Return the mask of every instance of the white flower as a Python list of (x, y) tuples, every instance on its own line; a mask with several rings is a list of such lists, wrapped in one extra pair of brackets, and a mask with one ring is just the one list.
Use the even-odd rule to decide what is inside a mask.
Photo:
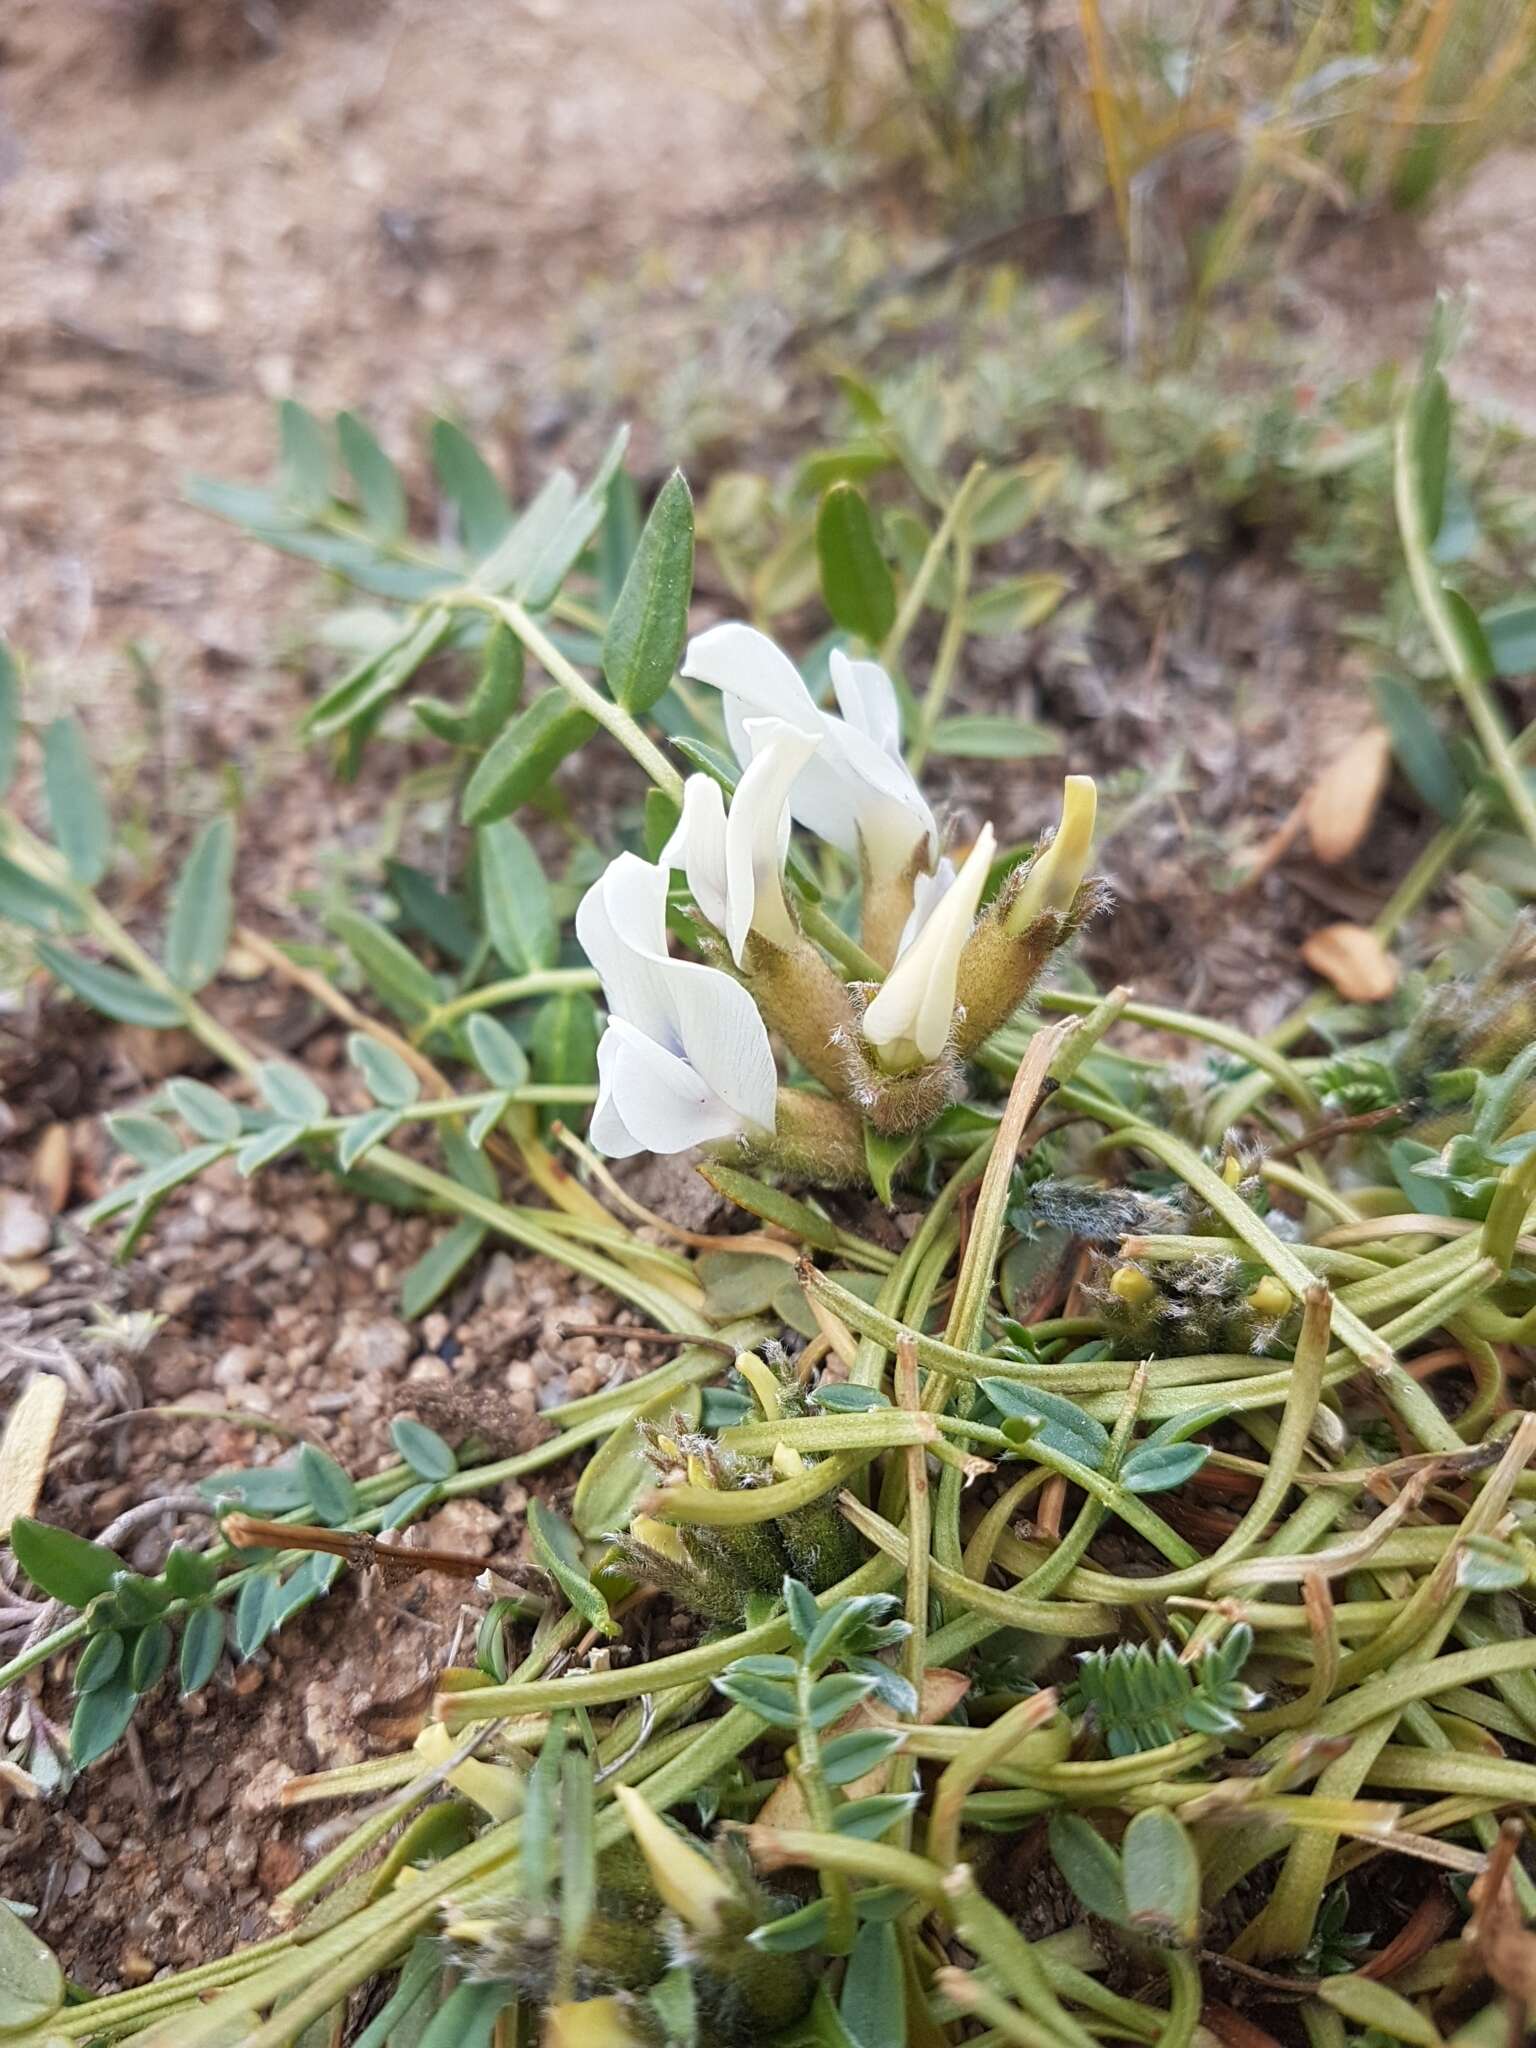
[(919, 875), (914, 885), (913, 906), (901, 933), (897, 949), (897, 958), (912, 945), (940, 903), (952, 888), (956, 879), (956, 869), (948, 855), (942, 857), (932, 875)]
[(724, 623), (691, 640), (682, 663), (682, 675), (721, 689), (728, 733), (739, 762), (748, 763), (752, 752), (747, 726), (754, 716), (771, 716), (819, 739), (818, 751), (797, 773), (788, 797), (791, 813), (802, 825), (852, 857), (862, 856), (875, 876), (904, 874), (914, 863), (923, 871), (932, 867), (939, 847), (933, 815), (901, 757), (899, 712), (892, 682), (878, 664), (831, 654), (831, 676), (841, 718), (820, 711), (790, 660), (763, 634), (740, 623)]
[(949, 1043), (953, 1025), (959, 960), (971, 930), (995, 852), (995, 836), (990, 825), (985, 826), (951, 885), (928, 911), (914, 939), (907, 945), (863, 1017), (863, 1035), (882, 1065), (890, 1072), (900, 1072), (937, 1059)]
[(1072, 775), (1064, 778), (1061, 819), (1051, 843), (1031, 864), (1017, 898), (1008, 910), (1008, 929), (1015, 934), (1021, 934), (1042, 912), (1051, 911), (1063, 916), (1070, 909), (1091, 858), (1096, 818), (1096, 785), (1090, 776)]
[(643, 1151), (675, 1153), (705, 1142), (774, 1128), (777, 1075), (768, 1033), (749, 993), (723, 971), (668, 955), (665, 923), (667, 872), (626, 852), (616, 859), (583, 898), (576, 915), (576, 936), (602, 980), (610, 1020), (598, 1050), (600, 1092), (589, 1135), (595, 1148), (613, 1158)]
[(781, 949), (794, 945), (798, 932), (784, 897), (782, 879), (790, 828), (788, 801), (791, 784), (816, 751), (817, 735), (799, 731), (777, 718), (745, 720), (749, 762), (726, 809), (719, 785), (707, 775), (694, 775), (685, 782), (682, 816), (660, 857), (663, 868), (683, 867), (694, 898), (709, 921), (726, 936), (733, 959), (741, 966), (749, 933), (755, 930)]

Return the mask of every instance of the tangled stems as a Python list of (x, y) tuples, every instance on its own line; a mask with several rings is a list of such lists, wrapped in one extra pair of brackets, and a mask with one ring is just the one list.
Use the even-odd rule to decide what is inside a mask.
[[(537, 1712), (568, 1705), (590, 1706), (634, 1701), (643, 1692), (661, 1692), (711, 1679), (740, 1657), (780, 1652), (791, 1642), (792, 1632), (788, 1617), (781, 1613), (763, 1624), (647, 1663), (642, 1670), (619, 1669), (571, 1674), (556, 1680), (480, 1688), (470, 1693), (440, 1695), (433, 1711), (452, 1731), (491, 1716)], [(878, 1556), (817, 1599), (823, 1609), (839, 1599), (890, 1590), (899, 1580), (899, 1570), (887, 1560)]]

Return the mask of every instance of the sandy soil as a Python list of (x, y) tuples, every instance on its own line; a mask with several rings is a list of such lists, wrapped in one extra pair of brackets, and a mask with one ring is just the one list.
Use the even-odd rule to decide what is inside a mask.
[[(360, 405), (408, 470), (419, 475), (421, 419), (453, 410), (523, 489), (547, 461), (608, 431), (569, 399), (577, 299), (662, 250), (667, 290), (683, 296), (737, 231), (750, 249), (757, 200), (791, 169), (719, 11), (701, 0), (595, 0), (578, 10), (547, 0), (314, 4), (284, 15), (274, 55), (202, 43), (160, 76), (142, 74), (121, 12), (24, 0), (7, 11), (0, 53), (0, 443), (0, 628), (28, 651), (37, 710), (81, 710), (124, 805), (157, 831), (179, 832), (229, 752), (281, 802), (255, 807), (246, 906), (281, 914), (323, 831), (346, 833), (352, 811), (290, 738), (300, 680), (278, 660), (305, 575), (179, 501), (185, 474), (259, 475), (271, 459), (271, 400), (292, 391), (319, 408)], [(91, 1533), (145, 1494), (183, 1494), (200, 1473), (274, 1454), (274, 1439), (233, 1425), (163, 1417), (92, 1432), (89, 1417), (147, 1401), (252, 1413), (322, 1443), (358, 1473), (387, 1460), (387, 1422), (455, 1386), (499, 1407), (510, 1447), (538, 1438), (537, 1407), (642, 1368), (640, 1348), (558, 1337), (559, 1316), (601, 1320), (614, 1312), (538, 1261), (492, 1258), (415, 1330), (394, 1309), (399, 1276), (433, 1229), (331, 1196), (302, 1172), (256, 1186), (209, 1183), (178, 1204), (145, 1257), (115, 1276), (91, 1249), (59, 1252), (47, 1287), (0, 1315), (0, 1370), (13, 1380), (39, 1359), (71, 1372), (74, 1391), (45, 1511)], [(43, 1904), (42, 1928), (86, 1983), (132, 1983), (266, 1930), (265, 1902), (299, 1870), (302, 1825), (271, 1810), (281, 1778), (365, 1753), (369, 1711), (410, 1696), (449, 1653), (458, 1605), (421, 1584), (358, 1606), (351, 1587), (188, 1705), (167, 1688), (126, 1746), (70, 1793), (62, 1815), (13, 1803), (0, 1829), (5, 1892)], [(141, 1089), (157, 1056), (143, 1042), (75, 1020), (5, 1037), (4, 1177), (24, 1179), (45, 1131), (68, 1133), (70, 1201), (86, 1197), (106, 1157), (93, 1110)], [(446, 1510), (440, 1540), (492, 1556), (517, 1552), (526, 1494), (518, 1487)], [(252, 992), (245, 1023), (324, 1067), (341, 1055), (276, 992)], [(142, 1356), (85, 1342), (88, 1301), (168, 1319)], [(69, 1713), (67, 1691), (51, 1681), (23, 1704), (10, 1737), (25, 1752)], [(152, 651), (160, 688), (150, 716), (122, 656), (131, 638)], [(138, 1537), (137, 1562), (158, 1563), (170, 1518)]]
[(0, 250), (0, 434), (8, 451), (0, 494), (0, 618), (62, 697), (99, 695), (125, 636), (151, 633), (184, 696), (265, 694), (280, 565), (177, 501), (186, 473), (259, 474), (271, 457), (271, 400), (292, 391), (319, 409), (362, 406), (394, 453), (415, 461), (414, 432), (433, 409), (454, 409), (522, 484), (578, 422), (564, 392), (572, 306), (587, 285), (620, 275), (657, 249), (679, 291), (702, 265), (726, 258), (722, 225), (785, 172), (759, 82), (737, 64), (728, 14), (699, 0), (593, 0), (578, 10), (547, 0), (312, 4), (288, 23), (272, 58), (140, 74), (118, 16), (101, 5), (18, 0), (8, 11), (0, 81), (0, 176), (7, 229)]

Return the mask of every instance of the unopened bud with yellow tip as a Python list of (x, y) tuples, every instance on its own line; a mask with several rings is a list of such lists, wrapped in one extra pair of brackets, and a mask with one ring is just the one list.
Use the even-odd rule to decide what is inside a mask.
[(659, 1896), (674, 1913), (697, 1933), (712, 1935), (719, 1931), (722, 1919), (736, 1899), (730, 1882), (705, 1855), (667, 1825), (635, 1788), (618, 1784), (614, 1791)]
[[(525, 1804), (525, 1782), (523, 1774), (512, 1766), (487, 1763), (475, 1758), (465, 1758), (446, 1773), (449, 1785), (496, 1821), (506, 1821), (521, 1813)], [(413, 1745), (425, 1768), (441, 1769), (461, 1744), (442, 1722), (428, 1722)]]
[(655, 1553), (685, 1567), (692, 1563), (677, 1525), (663, 1522), (653, 1517), (641, 1515), (635, 1517), (630, 1526), (629, 1533), (634, 1540), (645, 1545)]
[(1064, 918), (1071, 909), (1091, 858), (1096, 820), (1097, 795), (1095, 782), (1087, 775), (1070, 775), (1064, 779), (1061, 819), (1046, 849), (1038, 853), (1025, 873), (1023, 882), (1008, 908), (1005, 919), (1006, 929), (1015, 937), (1023, 935), (1039, 916), (1048, 911)]
[(1096, 813), (1096, 788), (1090, 776), (1069, 776), (1064, 780), (1061, 823), (1028, 864), (1014, 870), (977, 923), (958, 964), (957, 993), (963, 1013), (955, 1036), (956, 1051), (963, 1057), (971, 1056), (1025, 1001), (1053, 952), (1107, 899), (1101, 885), (1084, 882), (1091, 856)]
[(736, 1370), (751, 1388), (764, 1418), (771, 1421), (779, 1420), (783, 1412), (780, 1383), (768, 1365), (752, 1353), (740, 1353), (735, 1360)]
[(958, 968), (989, 873), (996, 842), (992, 827), (986, 825), (949, 888), (899, 958), (866, 1009), (861, 1032), (877, 1066), (888, 1074), (904, 1074), (935, 1062), (948, 1050), (954, 1028)]

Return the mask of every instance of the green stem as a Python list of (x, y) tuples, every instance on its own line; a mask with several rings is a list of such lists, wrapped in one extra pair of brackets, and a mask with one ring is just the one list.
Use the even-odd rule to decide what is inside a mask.
[[(568, 1706), (631, 1702), (646, 1692), (655, 1693), (713, 1678), (741, 1656), (780, 1652), (790, 1642), (792, 1633), (787, 1616), (781, 1614), (764, 1624), (630, 1669), (572, 1673), (553, 1680), (477, 1689), (471, 1693), (442, 1695), (439, 1702), (440, 1718), (453, 1730), (480, 1720)], [(875, 1558), (817, 1599), (823, 1609), (836, 1599), (890, 1590), (901, 1575), (885, 1558)]]
[(986, 464), (978, 460), (972, 467), (951, 500), (912, 580), (904, 594), (895, 619), (880, 651), (881, 664), (890, 672), (897, 668), (905, 644), (920, 614), (929, 589), (953, 534), (968, 508), (972, 496), (987, 472)]
[(1414, 407), (1406, 407), (1397, 422), (1394, 494), (1401, 539), (1415, 597), (1492, 770), (1524, 835), (1536, 846), (1536, 800), (1520, 772), (1511, 739), (1489, 685), (1491, 680), (1481, 653), (1456, 609), (1432, 558), (1433, 535), (1427, 531), (1419, 465), (1414, 451)]
[(641, 1308), (659, 1327), (690, 1336), (709, 1335), (709, 1325), (672, 1294), (633, 1277), (613, 1261), (587, 1250), (561, 1232), (536, 1219), (538, 1212), (519, 1212), (383, 1145), (369, 1155), (369, 1166), (391, 1178), (430, 1194), (449, 1208), (487, 1225), (493, 1232), (567, 1266)]
[[(878, 983), (884, 980), (885, 970), (818, 905), (799, 898), (797, 912), (803, 932), (835, 959), (851, 979)], [(791, 871), (788, 878), (793, 887), (794, 877)]]
[(1158, 2048), (1189, 2048), (1199, 2020), (1203, 1996), (1199, 1970), (1193, 1958), (1185, 1952), (1175, 1949), (1159, 1950), (1159, 1958), (1168, 1978), (1170, 1990), (1170, 2009), (1167, 2021), (1158, 2038)]
[[(1323, 1116), (1321, 1102), (1296, 1065), (1268, 1043), (1255, 1038), (1233, 1026), (1170, 1007), (1127, 1001), (1120, 1012), (1128, 1021), (1189, 1036), (1229, 1051), (1268, 1073), (1283, 1092), (1313, 1120)], [(1054, 989), (1041, 990), (1038, 999), (1041, 1011), (1084, 1015), (1093, 1012), (1105, 998)], [(1001, 1033), (991, 1042), (1007, 1050), (1009, 1033)]]
[(933, 1906), (942, 1901), (944, 1873), (925, 1858), (887, 1844), (812, 1830), (784, 1830), (755, 1826), (746, 1830), (748, 1843), (761, 1867), (768, 1869), (797, 1866), (835, 1872), (873, 1885), (897, 1885)]
[(908, 764), (914, 776), (919, 773), (929, 753), (937, 724), (952, 685), (967, 634), (966, 613), (972, 569), (972, 551), (962, 525), (955, 532), (951, 601), (927, 689), (921, 702), (915, 734), (908, 750)]
[(947, 1912), (959, 1936), (994, 1973), (1020, 2008), (1046, 2029), (1045, 2039), (1056, 2048), (1095, 2048), (1095, 2037), (1062, 2006), (1052, 1985), (1047, 1966), (1005, 1913), (981, 1892), (969, 1867), (961, 1864), (951, 1871), (945, 1885)]
[[(827, 1834), (834, 1833), (834, 1802), (821, 1770), (819, 1735), (812, 1712), (812, 1695), (816, 1674), (802, 1657), (797, 1668), (796, 1691), (798, 1762), (794, 1773), (815, 1828)], [(847, 1955), (854, 1944), (855, 1918), (848, 1876), (840, 1872), (824, 1869), (820, 1878), (829, 1913), (824, 1945), (829, 1955)]]
[(176, 1006), (186, 1029), (228, 1066), (247, 1077), (255, 1073), (257, 1061), (236, 1036), (203, 1009), (194, 996), (178, 986), (101, 903), (90, 889), (74, 880), (61, 858), (13, 818), (2, 819), (6, 843), (30, 871), (71, 899), (87, 929), (140, 978), (144, 985)]
[(479, 609), (504, 622), (572, 701), (624, 747), (660, 790), (680, 804), (684, 781), (631, 714), (595, 688), (558, 649), (523, 606), (516, 601), (469, 587), (445, 594), (436, 601), (446, 608)]
[(469, 991), (434, 1009), (412, 1034), (415, 1042), (422, 1042), (466, 1015), (541, 995), (569, 992), (596, 992), (600, 987), (599, 976), (588, 967), (543, 970), (487, 984)]

